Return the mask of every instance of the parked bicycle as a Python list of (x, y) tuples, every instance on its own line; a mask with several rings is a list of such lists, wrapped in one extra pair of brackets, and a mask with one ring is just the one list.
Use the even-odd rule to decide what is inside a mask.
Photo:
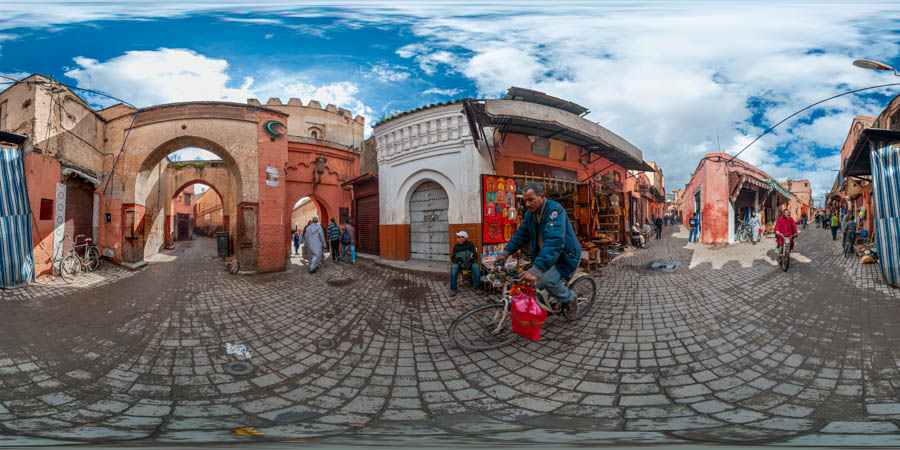
[[(97, 246), (92, 243), (92, 238), (87, 238), (83, 235), (76, 235), (74, 242), (70, 236), (65, 236), (65, 240), (72, 244), (72, 248), (61, 257), (54, 259), (54, 265), (58, 267), (58, 271), (61, 278), (67, 283), (71, 282), (78, 273), (92, 271), (98, 267), (100, 262), (100, 254)], [(83, 239), (82, 243), (78, 244), (78, 239)]]
[(735, 238), (736, 242), (745, 243), (751, 240), (752, 234), (749, 224), (744, 222), (738, 222), (738, 224), (735, 233)]
[(843, 253), (844, 257), (846, 257), (855, 254), (856, 234), (854, 233), (847, 233), (844, 239), (844, 244)]
[[(479, 305), (461, 314), (450, 326), (449, 333), (456, 345), (466, 350), (477, 351), (495, 349), (510, 343), (518, 336), (512, 332), (510, 313), (512, 296), (520, 294), (521, 288), (517, 283), (519, 271), (506, 269), (501, 260), (489, 273), (489, 277), (501, 283), (502, 295), (500, 301)], [(569, 321), (577, 320), (587, 314), (596, 299), (596, 284), (591, 277), (583, 274), (565, 283), (576, 295), (577, 307), (571, 313), (562, 309), (562, 303), (544, 291), (535, 291), (535, 297), (539, 306), (547, 311), (548, 315), (561, 315)]]

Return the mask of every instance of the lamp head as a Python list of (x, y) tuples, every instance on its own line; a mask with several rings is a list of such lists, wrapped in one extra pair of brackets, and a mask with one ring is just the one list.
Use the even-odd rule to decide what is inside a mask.
[(873, 60), (863, 59), (859, 59), (854, 61), (853, 60), (853, 65), (858, 67), (867, 69), (883, 71), (888, 70), (894, 70), (894, 68), (889, 65), (885, 63)]

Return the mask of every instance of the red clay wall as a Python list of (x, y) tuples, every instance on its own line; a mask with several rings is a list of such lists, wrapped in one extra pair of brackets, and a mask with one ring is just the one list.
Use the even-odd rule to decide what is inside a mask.
[[(25, 174), (30, 205), (34, 219), (32, 229), (34, 249), (33, 253), (35, 265), (35, 276), (50, 274), (52, 269), (54, 219), (57, 205), (56, 198), (56, 185), (60, 180), (61, 167), (58, 161), (39, 154), (31, 153), (24, 156)], [(49, 199), (53, 201), (53, 205), (50, 218), (46, 220), (40, 220), (41, 199)]]
[[(105, 249), (107, 254), (110, 248), (113, 252), (113, 259), (116, 263), (121, 261), (123, 228), (122, 230), (123, 210), (120, 198), (116, 197), (111, 198), (107, 197), (101, 197), (99, 216), (99, 245), (102, 256)], [(110, 222), (106, 222), (106, 214), (110, 214)]]
[[(319, 208), (320, 222), (326, 227), (332, 217), (339, 221), (341, 208), (345, 208), (350, 214), (352, 202), (351, 190), (341, 185), (359, 175), (359, 155), (343, 150), (301, 142), (289, 142), (285, 170), (287, 186), (285, 209), (286, 225), (284, 230), (285, 236), (289, 239), (291, 217), (294, 205), (303, 197), (311, 197)], [(320, 177), (316, 172), (315, 160), (320, 154), (326, 158), (324, 173)]]
[[(285, 121), (286, 115), (259, 110), (257, 114), (258, 120), (258, 159), (259, 181), (258, 236), (257, 270), (261, 272), (284, 271), (288, 249), (288, 233), (286, 232), (289, 216), (285, 214), (286, 208), (286, 181), (284, 163), (287, 159), (287, 135), (274, 137), (264, 129), (263, 124), (270, 120)], [(278, 186), (271, 186), (266, 183), (266, 172), (268, 166), (278, 170)]]

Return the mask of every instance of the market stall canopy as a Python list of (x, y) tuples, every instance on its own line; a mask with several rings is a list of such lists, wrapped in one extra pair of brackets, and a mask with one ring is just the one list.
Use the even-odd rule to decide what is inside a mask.
[(577, 145), (629, 170), (640, 171), (653, 171), (654, 169), (643, 161), (641, 151), (629, 142), (607, 129), (572, 112), (581, 108), (574, 104), (565, 105), (568, 109), (557, 106), (548, 106), (546, 101), (538, 103), (528, 101), (524, 100), (492, 99), (485, 100), (483, 112), (488, 123), (500, 131), (555, 139)]
[(844, 176), (863, 176), (872, 174), (868, 142), (873, 139), (877, 139), (891, 141), (900, 141), (900, 131), (876, 128), (868, 128), (863, 130), (855, 145), (853, 150), (847, 159), (843, 171)]

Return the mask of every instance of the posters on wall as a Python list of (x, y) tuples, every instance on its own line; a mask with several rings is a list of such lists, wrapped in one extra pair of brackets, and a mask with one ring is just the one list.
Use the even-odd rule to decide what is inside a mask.
[(267, 166), (266, 171), (266, 185), (276, 187), (279, 185), (279, 170), (275, 167)]
[(483, 209), (482, 258), (489, 261), (497, 255), (511, 238), (518, 225), (519, 213), (517, 209), (516, 200), (517, 187), (515, 179), (491, 175), (482, 175), (482, 205)]

